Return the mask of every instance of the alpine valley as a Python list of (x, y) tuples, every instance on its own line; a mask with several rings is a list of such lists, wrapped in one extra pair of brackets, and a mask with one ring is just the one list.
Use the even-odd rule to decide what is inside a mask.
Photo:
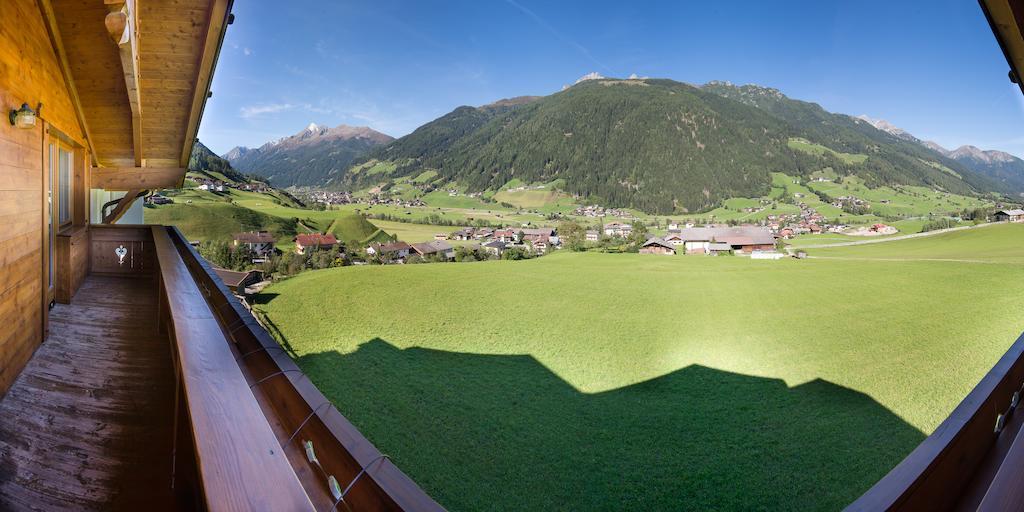
[(257, 149), (235, 148), (223, 156), (239, 171), (268, 178), (276, 186), (309, 186), (340, 190), (364, 189), (429, 172), (437, 186), (457, 185), (468, 192), (494, 192), (509, 183), (551, 183), (584, 202), (631, 208), (655, 214), (690, 213), (710, 210), (729, 198), (762, 196), (770, 191), (773, 172), (806, 178), (820, 171), (859, 178), (869, 188), (900, 185), (921, 186), (968, 196), (1017, 196), (1024, 191), (1024, 161), (1010, 155), (967, 147), (952, 151), (919, 139), (884, 121), (829, 112), (814, 103), (792, 99), (773, 88), (713, 81), (700, 87), (667, 79), (612, 79), (595, 75), (548, 96), (514, 98), (479, 107), (462, 106), (397, 140), (366, 127), (325, 128), (313, 124), (298, 134), (265, 144)]

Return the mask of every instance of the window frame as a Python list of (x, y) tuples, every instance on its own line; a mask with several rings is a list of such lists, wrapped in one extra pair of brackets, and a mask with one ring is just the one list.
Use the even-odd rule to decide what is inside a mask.
[[(76, 149), (63, 140), (56, 139), (55, 183), (52, 188), (54, 194), (55, 228), (60, 231), (74, 224), (74, 218), (75, 173)], [(61, 160), (65, 154), (67, 159), (66, 177), (61, 165)], [(66, 208), (63, 204), (66, 199)]]

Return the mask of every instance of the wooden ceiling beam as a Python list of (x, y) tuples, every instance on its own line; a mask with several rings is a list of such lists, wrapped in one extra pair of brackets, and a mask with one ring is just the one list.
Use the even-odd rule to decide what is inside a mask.
[(187, 169), (176, 167), (97, 167), (92, 170), (90, 184), (90, 188), (112, 191), (118, 191), (136, 189), (145, 189), (152, 190), (170, 188), (181, 188)]
[(132, 115), (132, 135), (135, 166), (143, 166), (142, 141), (142, 110), (139, 65), (139, 57), (138, 0), (103, 0), (111, 11), (105, 18), (105, 24), (108, 32), (118, 47), (122, 70)]
[(102, 223), (105, 224), (112, 224), (117, 222), (127, 211), (139, 196), (146, 189), (133, 189), (128, 191), (120, 200), (112, 211), (103, 218)]
[(94, 166), (98, 164), (98, 157), (86, 119), (80, 97), (72, 75), (70, 66), (57, 23), (55, 13), (50, 0), (38, 0), (38, 4), (44, 20), (50, 42), (59, 62), (62, 75), (75, 111), (76, 116), (85, 139), (85, 143), (88, 148), (91, 161)]
[(227, 26), (232, 0), (212, 0), (210, 10), (205, 41), (199, 63), (199, 72), (195, 82), (190, 113), (179, 164), (183, 167), (187, 167), (205, 105), (209, 92), (214, 70)]

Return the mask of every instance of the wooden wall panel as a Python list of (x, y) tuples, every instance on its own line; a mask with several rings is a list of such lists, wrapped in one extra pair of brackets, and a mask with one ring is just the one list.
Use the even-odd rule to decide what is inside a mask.
[(7, 112), (25, 102), (35, 108), (38, 103), (43, 102), (42, 117), (59, 130), (78, 142), (85, 141), (36, 0), (0, 0), (0, 131), (0, 325), (5, 326), (0, 331), (0, 397), (4, 394), (41, 342), (43, 336), (42, 271), (43, 209), (43, 143), (42, 122), (30, 130), (14, 129), (7, 121)]
[(59, 233), (56, 238), (56, 278), (55, 301), (62, 303), (70, 303), (72, 298), (85, 279), (90, 264), (89, 259), (90, 245), (87, 226), (76, 226)]
[[(106, 225), (100, 226), (96, 225), (90, 229), (90, 272), (99, 274), (139, 276), (152, 276), (156, 270), (156, 257), (153, 246), (151, 231), (149, 227), (141, 226), (137, 227), (131, 226)], [(122, 261), (115, 252), (119, 247), (123, 247), (127, 251)]]
[(51, 44), (48, 33), (36, 0), (3, 0), (0, 4), (0, 90), (2, 92), (3, 121), (9, 109), (28, 102), (34, 109), (39, 102), (43, 102), (42, 116), (53, 126), (79, 143), (84, 143), (84, 137), (64, 81), (60, 66)]

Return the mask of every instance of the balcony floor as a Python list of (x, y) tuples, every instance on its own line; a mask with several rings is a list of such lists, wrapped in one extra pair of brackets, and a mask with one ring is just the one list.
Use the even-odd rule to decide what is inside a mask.
[(88, 276), (70, 305), (57, 304), (50, 313), (50, 334), (0, 403), (0, 510), (169, 510), (174, 502), (170, 488), (174, 379), (167, 338), (156, 333), (157, 286), (151, 279)]

